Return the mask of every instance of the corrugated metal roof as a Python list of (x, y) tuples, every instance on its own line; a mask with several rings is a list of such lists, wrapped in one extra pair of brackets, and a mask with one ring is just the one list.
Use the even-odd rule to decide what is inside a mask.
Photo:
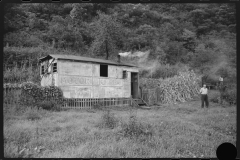
[(121, 63), (123, 62), (119, 63), (114, 61), (109, 60), (99, 59), (94, 58), (86, 57), (71, 55), (64, 55), (54, 54), (50, 54), (47, 56), (43, 57), (39, 59), (40, 62), (45, 60), (48, 59), (53, 58), (58, 59), (71, 60), (80, 61), (93, 62), (107, 64), (111, 64), (116, 65), (127, 66), (136, 67), (138, 66), (126, 63)]

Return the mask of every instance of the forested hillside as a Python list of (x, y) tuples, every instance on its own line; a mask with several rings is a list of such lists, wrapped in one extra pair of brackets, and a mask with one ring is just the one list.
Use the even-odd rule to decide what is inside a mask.
[(150, 4), (99, 3), (69, 4), (71, 3), (47, 4), (42, 3), (36, 4), (15, 4), (9, 3), (4, 6), (4, 65), (5, 69), (4, 76), (5, 81), (31, 80), (39, 83), (39, 75), (37, 64), (37, 59), (47, 54), (71, 54), (112, 59), (116, 59), (118, 53), (130, 52), (133, 55), (138, 52), (149, 54), (144, 59), (135, 57), (122, 59), (124, 60), (140, 64), (142, 76), (156, 78), (164, 78), (175, 75), (179, 70), (187, 66), (189, 68), (213, 81), (217, 79), (219, 75), (222, 75), (226, 81), (232, 84), (236, 83), (236, 12), (234, 4), (219, 3), (204, 4), (198, 3), (176, 4), (166, 3)]

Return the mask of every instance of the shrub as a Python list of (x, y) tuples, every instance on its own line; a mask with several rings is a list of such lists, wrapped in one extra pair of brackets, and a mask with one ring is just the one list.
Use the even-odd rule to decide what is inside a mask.
[(98, 103), (97, 103), (93, 105), (93, 109), (100, 110), (104, 109), (105, 108), (103, 104), (100, 102)]
[(223, 93), (223, 99), (228, 102), (228, 103), (232, 105), (233, 103), (235, 106), (237, 98), (236, 91), (237, 93), (236, 88), (229, 88), (231, 89), (227, 89), (226, 92)]
[(209, 96), (209, 100), (210, 102), (219, 103), (220, 101), (220, 95), (219, 91), (210, 91)]
[(22, 85), (21, 104), (29, 106), (30, 105), (41, 107), (45, 107), (47, 109), (51, 109), (49, 108), (56, 109), (57, 104), (58, 105), (62, 105), (63, 103), (63, 95), (62, 91), (59, 87), (53, 86), (42, 87), (38, 85), (31, 82), (26, 82), (22, 84)]
[(118, 124), (118, 120), (113, 113), (110, 112), (110, 110), (108, 110), (104, 112), (101, 118), (100, 125), (100, 127), (106, 127), (104, 128), (114, 129)]
[(39, 83), (40, 82), (39, 67), (26, 66), (26, 62), (22, 67), (19, 67), (16, 63), (15, 66), (7, 69), (6, 67), (4, 71), (3, 78), (5, 83), (19, 83), (29, 81), (33, 81), (37, 83)]
[(32, 82), (24, 82), (23, 84), (22, 82), (21, 99), (21, 104), (23, 105), (27, 105), (28, 107), (30, 102), (30, 105), (34, 105), (35, 106), (38, 100), (39, 101), (43, 100), (43, 93), (41, 91), (41, 87), (36, 84)]
[(39, 108), (41, 108), (47, 110), (59, 111), (60, 109), (60, 108), (55, 100), (47, 100), (49, 101), (45, 100), (40, 102), (37, 104), (38, 109)]
[(150, 124), (144, 124), (138, 121), (137, 120), (136, 116), (131, 115), (129, 119), (128, 123), (122, 123), (122, 129), (121, 133), (122, 131), (124, 138), (125, 136), (127, 137), (134, 138), (132, 137), (147, 136), (152, 136), (153, 132), (152, 127)]
[(218, 97), (214, 97), (212, 98), (208, 101), (215, 103), (219, 103), (220, 102), (220, 98)]
[(20, 104), (20, 105), (27, 106), (27, 107), (31, 106), (35, 106), (36, 104), (35, 98), (29, 93), (25, 92), (22, 90), (21, 89), (20, 102), (19, 100)]

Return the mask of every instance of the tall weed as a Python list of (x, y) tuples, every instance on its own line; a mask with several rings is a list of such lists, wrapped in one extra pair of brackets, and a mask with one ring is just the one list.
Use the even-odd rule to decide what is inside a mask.
[(27, 64), (25, 62), (23, 65), (19, 67), (16, 63), (13, 68), (6, 68), (3, 73), (4, 73), (3, 76), (4, 83), (19, 83), (27, 81), (31, 81), (35, 82), (39, 84), (40, 82), (39, 67), (35, 67), (29, 66), (27, 68)]
[(107, 128), (111, 129), (115, 129), (113, 128), (117, 127), (119, 120), (115, 117), (114, 113), (110, 112), (110, 110), (105, 110), (107, 111), (104, 111), (101, 117), (100, 124), (99, 122), (99, 127)]
[(41, 118), (41, 116), (39, 112), (36, 108), (28, 108), (28, 109), (25, 113), (26, 119), (29, 120), (33, 121), (38, 120), (42, 119)]
[(237, 91), (236, 88), (230, 88), (226, 90), (227, 91), (223, 93), (223, 99), (229, 103), (231, 105), (236, 105), (237, 97), (237, 93), (236, 95)]
[(149, 124), (145, 124), (137, 120), (137, 117), (134, 115), (130, 115), (129, 119), (127, 123), (122, 123), (122, 126), (121, 124), (122, 131), (121, 131), (124, 137), (137, 138), (141, 136), (152, 136), (153, 134), (153, 129), (151, 125)]

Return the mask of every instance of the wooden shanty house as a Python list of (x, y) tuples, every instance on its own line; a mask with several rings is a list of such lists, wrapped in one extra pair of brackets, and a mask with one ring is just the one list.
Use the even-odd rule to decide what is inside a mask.
[[(139, 99), (139, 85), (138, 80), (139, 76), (138, 74), (139, 70), (137, 66), (130, 64), (120, 62), (120, 56), (118, 56), (118, 62), (113, 61), (79, 56), (69, 55), (62, 55), (52, 54), (39, 59), (41, 70), (41, 86), (48, 86), (52, 85), (60, 87), (62, 89), (64, 97), (68, 99), (75, 99), (75, 102), (79, 102), (77, 105), (81, 107), (85, 106), (90, 107), (97, 102), (101, 101), (106, 105), (110, 105), (118, 103), (124, 103), (123, 100), (127, 104), (133, 103), (132, 99)], [(86, 103), (82, 104), (82, 102), (89, 102), (88, 104)], [(106, 103), (109, 102), (110, 104)]]

